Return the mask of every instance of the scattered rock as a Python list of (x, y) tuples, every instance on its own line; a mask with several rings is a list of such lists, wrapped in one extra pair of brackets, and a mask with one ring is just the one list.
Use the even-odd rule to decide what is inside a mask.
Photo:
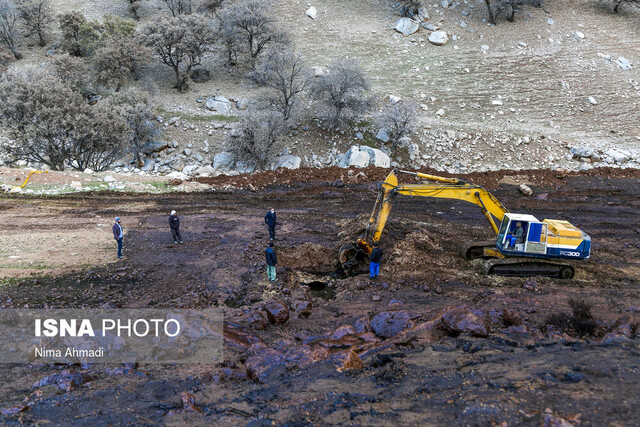
[(189, 411), (202, 412), (202, 408), (201, 410), (195, 403), (195, 398), (193, 394), (186, 392), (181, 392), (181, 399), (183, 404), (183, 408), (185, 411)]
[(446, 44), (449, 40), (447, 33), (444, 31), (434, 31), (429, 35), (428, 40), (430, 43), (438, 46), (442, 46)]
[(619, 57), (615, 62), (619, 67), (625, 70), (628, 70), (632, 68), (632, 66), (631, 62), (627, 59), (623, 57)]
[(286, 304), (282, 300), (278, 299), (274, 299), (267, 302), (263, 307), (266, 313), (268, 319), (270, 323), (274, 324), (279, 323), (285, 323), (289, 318), (289, 310)]
[(380, 150), (366, 146), (361, 146), (360, 149), (361, 152), (366, 152), (369, 156), (369, 161), (368, 166), (374, 166), (384, 168), (390, 167), (390, 160), (389, 156)]
[(381, 128), (377, 133), (375, 138), (385, 143), (389, 141), (390, 137), (387, 130), (385, 128)]
[(338, 372), (344, 372), (354, 370), (359, 370), (363, 369), (363, 363), (359, 356), (352, 350), (348, 350), (343, 352), (338, 353), (332, 356), (332, 360), (335, 362), (336, 368)]
[(218, 96), (208, 98), (206, 102), (205, 107), (210, 110), (215, 111), (221, 114), (225, 114), (229, 113), (231, 109), (231, 105), (230, 101), (226, 98)]
[(555, 23), (554, 19), (552, 18), (548, 18), (547, 23), (549, 25), (554, 25)]
[(217, 153), (214, 157), (212, 165), (215, 170), (218, 171), (223, 170), (227, 171), (232, 169), (235, 162), (235, 158), (233, 154), (227, 151), (223, 152)]
[(255, 311), (248, 316), (247, 321), (250, 327), (256, 330), (265, 330), (268, 325), (267, 319), (263, 316), (261, 312)]
[(241, 98), (236, 104), (236, 108), (239, 110), (245, 110), (247, 107), (249, 103), (248, 99), (244, 98)]
[(284, 155), (277, 158), (274, 165), (273, 169), (283, 168), (292, 169), (299, 169), (301, 164), (301, 158), (297, 156), (292, 155)]
[(605, 155), (611, 158), (614, 162), (619, 163), (624, 163), (630, 160), (632, 154), (627, 151), (619, 149), (615, 149), (613, 148), (606, 151)]
[(588, 98), (588, 102), (593, 105), (597, 105), (598, 103), (595, 99), (594, 97), (590, 96)]
[(571, 153), (573, 157), (586, 157), (584, 158), (591, 157), (594, 153), (594, 149), (590, 147), (586, 146), (576, 146), (578, 147), (573, 147), (570, 149), (570, 153)]
[(475, 336), (482, 337), (487, 337), (489, 332), (489, 328), (484, 319), (479, 316), (466, 307), (457, 307), (446, 312), (441, 319), (444, 325), (451, 331), (455, 333), (469, 333)]
[(373, 317), (370, 323), (373, 331), (377, 335), (383, 338), (389, 338), (394, 336), (413, 325), (413, 320), (417, 318), (417, 315), (406, 310), (390, 312), (382, 312)]
[(300, 318), (308, 318), (311, 314), (313, 305), (311, 301), (301, 300), (296, 300), (293, 305), (295, 317)]
[(118, 181), (113, 176), (109, 175), (108, 175), (103, 178), (103, 181), (109, 183)]
[(521, 193), (526, 196), (531, 196), (533, 193), (532, 189), (530, 187), (523, 183), (521, 183), (518, 188), (520, 192)]
[(397, 20), (394, 29), (406, 36), (413, 34), (419, 30), (419, 22), (407, 17), (402, 17)]
[(345, 168), (353, 166), (362, 168), (368, 166), (370, 162), (370, 155), (364, 151), (360, 151), (359, 147), (354, 145), (344, 154), (338, 163), (338, 167)]
[(313, 6), (311, 6), (306, 12), (306, 16), (307, 16), (312, 19), (315, 20), (317, 19), (317, 9)]

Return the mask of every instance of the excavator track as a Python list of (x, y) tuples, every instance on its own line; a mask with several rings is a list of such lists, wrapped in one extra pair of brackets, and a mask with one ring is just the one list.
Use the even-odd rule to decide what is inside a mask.
[(574, 267), (570, 264), (556, 261), (552, 262), (534, 259), (518, 257), (519, 258), (491, 259), (483, 259), (480, 264), (483, 274), (513, 277), (519, 277), (540, 276), (564, 279), (570, 279), (574, 277), (575, 273)]

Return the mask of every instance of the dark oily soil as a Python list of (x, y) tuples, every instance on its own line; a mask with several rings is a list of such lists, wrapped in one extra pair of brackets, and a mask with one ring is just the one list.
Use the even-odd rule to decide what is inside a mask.
[[(544, 425), (630, 425), (638, 419), (640, 288), (640, 183), (638, 171), (600, 169), (573, 176), (544, 170), (477, 174), (463, 178), (487, 186), (510, 211), (569, 220), (593, 236), (593, 258), (581, 265), (575, 278), (567, 281), (541, 278), (500, 278), (483, 276), (458, 253), (466, 243), (492, 239), (492, 233), (477, 207), (452, 201), (399, 198), (381, 242), (385, 253), (379, 279), (340, 276), (336, 265), (340, 245), (354, 239), (364, 227), (375, 198), (375, 181), (384, 178), (388, 170), (305, 170), (200, 180), (212, 184), (212, 192), (155, 196), (99, 193), (35, 199), (7, 198), (0, 201), (1, 214), (21, 220), (34, 207), (80, 218), (92, 214), (138, 218), (128, 229), (125, 260), (103, 266), (15, 280), (0, 288), (0, 307), (221, 307), (227, 319), (225, 361), (222, 365), (113, 367), (101, 366), (4, 365), (0, 367), (1, 406), (3, 423), (110, 424), (314, 425), (337, 424), (368, 425)], [(272, 205), (278, 211), (278, 284), (266, 282), (263, 251), (269, 239), (262, 216)], [(169, 247), (165, 213), (174, 208), (180, 209), (185, 246)], [(54, 374), (71, 379), (69, 383), (33, 387), (34, 383)], [(527, 182), (535, 192), (531, 197), (520, 195), (512, 180)], [(330, 291), (318, 295), (323, 283)]]

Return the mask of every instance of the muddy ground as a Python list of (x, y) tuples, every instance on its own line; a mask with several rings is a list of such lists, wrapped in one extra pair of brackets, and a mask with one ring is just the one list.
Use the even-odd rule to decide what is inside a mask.
[[(121, 424), (310, 425), (341, 424), (364, 425), (558, 425), (562, 422), (585, 425), (633, 425), (638, 417), (640, 289), (640, 172), (600, 169), (569, 177), (551, 171), (479, 174), (467, 177), (488, 187), (510, 211), (569, 220), (590, 234), (593, 240), (592, 259), (580, 265), (574, 280), (485, 277), (458, 254), (465, 242), (490, 240), (493, 234), (476, 206), (428, 199), (399, 199), (382, 240), (385, 255), (379, 279), (371, 282), (366, 276), (342, 277), (337, 269), (337, 248), (358, 236), (374, 203), (376, 183), (386, 171), (326, 169), (320, 172), (305, 170), (208, 180), (212, 191), (200, 193), (149, 195), (103, 192), (39, 198), (5, 197), (0, 201), (3, 268), (0, 292), (1, 307), (219, 307), (225, 311), (225, 361), (222, 365), (176, 366), (105, 366), (1, 365), (0, 370), (2, 423)], [(280, 261), (277, 284), (266, 283), (263, 251), (269, 239), (262, 218), (271, 205), (278, 211), (277, 249)], [(96, 226), (118, 215), (124, 219), (126, 260), (116, 261), (109, 227)], [(172, 208), (180, 213), (185, 244), (173, 247), (165, 218)], [(41, 267), (9, 263), (6, 258), (17, 249), (33, 260), (41, 253)], [(25, 230), (43, 237), (45, 244), (8, 237)], [(66, 237), (62, 252), (49, 250), (57, 232)], [(55, 374), (61, 374), (57, 384), (34, 387), (34, 383)], [(515, 184), (528, 181), (535, 195), (521, 196)], [(570, 301), (583, 301), (582, 310), (571, 311)], [(82, 254), (82, 263), (74, 267), (72, 253)], [(100, 256), (89, 257), (94, 244)]]

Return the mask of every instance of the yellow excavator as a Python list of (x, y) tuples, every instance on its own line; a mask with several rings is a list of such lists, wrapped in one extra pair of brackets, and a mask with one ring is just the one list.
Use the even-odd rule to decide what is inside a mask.
[[(540, 221), (532, 215), (511, 213), (488, 191), (482, 187), (457, 178), (446, 178), (428, 174), (403, 171), (392, 171), (378, 187), (378, 196), (364, 234), (356, 242), (342, 246), (339, 255), (343, 270), (348, 274), (353, 274), (364, 270), (374, 243), (379, 242), (391, 210), (398, 196), (425, 197), (460, 200), (475, 204), (479, 207), (497, 236), (495, 243), (469, 245), (463, 252), (467, 259), (483, 259), (482, 266), (485, 273), (506, 276), (543, 276), (570, 279), (575, 275), (575, 269), (572, 261), (585, 260), (590, 257), (591, 241), (590, 236), (566, 221), (545, 219)], [(408, 174), (428, 181), (412, 184), (398, 184), (398, 173)]]

